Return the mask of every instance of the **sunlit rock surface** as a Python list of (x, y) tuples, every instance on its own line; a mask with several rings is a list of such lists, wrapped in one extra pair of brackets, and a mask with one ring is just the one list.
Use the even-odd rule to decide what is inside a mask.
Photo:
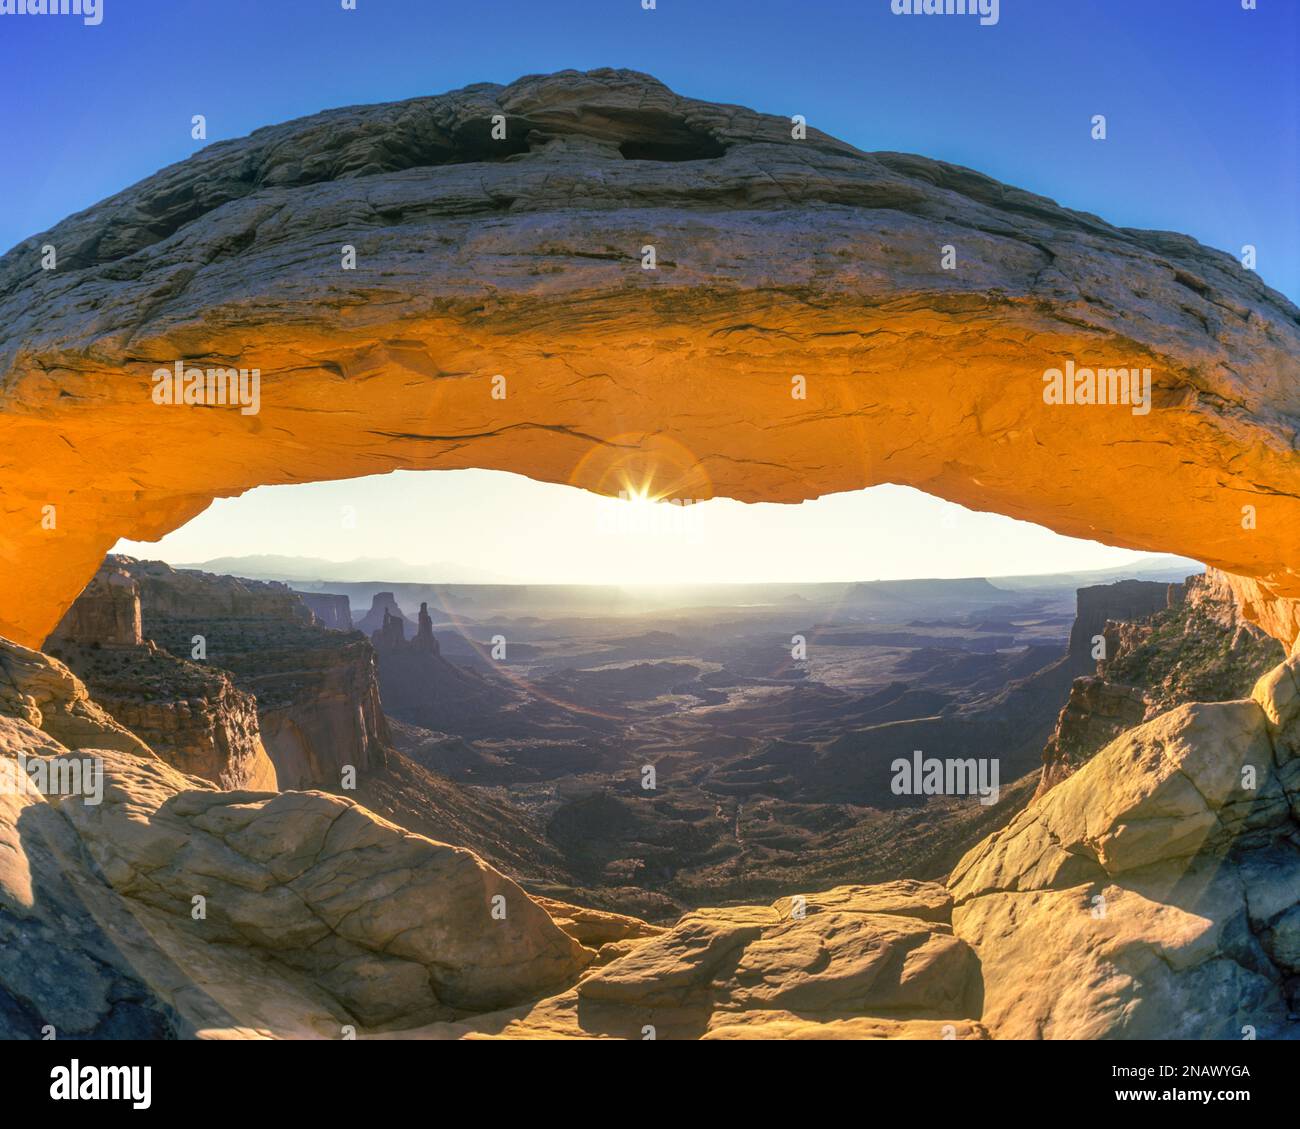
[(938, 885), (910, 881), (871, 886), (838, 887), (823, 894), (783, 899), (770, 906), (738, 906), (690, 911), (670, 930), (602, 945), (602, 958), (570, 991), (525, 1007), (402, 1032), (404, 1038), (480, 1038), (983, 1038), (985, 1033), (977, 1018), (981, 996), (978, 963), (968, 945), (954, 936), (949, 920), (952, 898)]
[(965, 857), (951, 876), (954, 932), (978, 953), (984, 986), (983, 1023), (996, 1038), (1243, 1038), (1251, 1028), (1261, 1037), (1298, 1037), (1298, 1025), (1289, 1020), (1300, 1003), (1300, 971), (1292, 941), (1300, 898), (1300, 839), (1295, 818), (1300, 802), (1300, 762), (1296, 757), (1300, 720), (1293, 659), (1261, 679), (1251, 700), (1180, 706), (1125, 733)]
[[(1108, 543), (1182, 553), (1241, 576), (1249, 613), (1289, 644), (1297, 630), (1300, 464), (1297, 460), (1299, 312), (1231, 257), (1173, 233), (1127, 230), (961, 168), (914, 155), (861, 152), (814, 130), (795, 141), (789, 119), (680, 97), (645, 74), (602, 71), (533, 77), (394, 104), (337, 109), (216, 144), (13, 248), (0, 262), (0, 579), (7, 593), (0, 634), (38, 646), (118, 537), (154, 538), (190, 519), (212, 500), (262, 484), (357, 476), (404, 468), (498, 468), (614, 494), (632, 481), (678, 497), (788, 502), (889, 481)], [(152, 372), (179, 362), (260, 369), (260, 411), (152, 403)], [(1042, 374), (1071, 360), (1080, 366), (1151, 368), (1154, 407), (1045, 405)], [(41, 270), (42, 245), (57, 248), (58, 270)], [(491, 139), (492, 116), (505, 117), (506, 139)], [(342, 270), (344, 246), (356, 249), (356, 270)], [(806, 377), (806, 400), (791, 396), (794, 376)], [(492, 397), (494, 375), (506, 377), (507, 397)]]

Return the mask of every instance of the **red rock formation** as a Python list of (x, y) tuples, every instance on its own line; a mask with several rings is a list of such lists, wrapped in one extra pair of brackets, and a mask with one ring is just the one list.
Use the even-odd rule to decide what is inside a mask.
[[(183, 601), (159, 577), (165, 574), (128, 558), (110, 559), (76, 600), (44, 648), (65, 663), (87, 685), (96, 700), (112, 717), (147, 743), (157, 756), (187, 774), (198, 776), (226, 789), (275, 790), (277, 776), (260, 737), (256, 702), (252, 695), (237, 689), (225, 672), (177, 656), (143, 638), (139, 576), (147, 576), (150, 600), (170, 606)], [(197, 606), (211, 612), (215, 601), (201, 589), (186, 587)]]
[[(157, 538), (220, 498), (260, 485), (423, 468), (498, 468), (610, 494), (649, 481), (670, 497), (792, 502), (887, 481), (1115, 545), (1178, 552), (1232, 572), (1258, 589), (1242, 606), (1290, 644), (1300, 595), (1299, 311), (1234, 259), (1174, 233), (1123, 229), (959, 167), (908, 154), (863, 152), (814, 130), (796, 141), (788, 120), (680, 97), (644, 74), (601, 71), (540, 76), (394, 104), (340, 109), (221, 143), (28, 240), (0, 260), (0, 587), (10, 594), (0, 633), (33, 646), (47, 635), (118, 537)], [(178, 360), (245, 357), (262, 372), (260, 414), (151, 402), (151, 373)], [(1043, 373), (1068, 361), (1153, 369), (1152, 410), (1054, 405), (1043, 400)], [(325, 268), (324, 230), (359, 247), (356, 279)], [(492, 149), (485, 124), (497, 113), (510, 123), (508, 144)], [(60, 248), (58, 272), (40, 270), (40, 246)], [(495, 373), (510, 380), (505, 400), (487, 391)], [(656, 270), (641, 267), (646, 242), (658, 247)], [(943, 246), (958, 250), (957, 270), (942, 269)], [(806, 377), (806, 400), (791, 395), (794, 375)]]
[[(90, 637), (83, 643), (52, 637), (48, 646), (78, 672), (104, 706), (177, 768), (223, 786), (262, 789), (340, 786), (345, 766), (364, 772), (385, 764), (391, 742), (380, 701), (373, 649), (368, 642), (320, 627), (299, 597), (282, 584), (223, 577), (125, 557), (111, 557), (103, 573), (119, 577), (115, 591), (139, 590), (142, 628), (151, 643), (105, 650)], [(91, 608), (70, 611), (68, 623), (93, 625), (102, 621), (104, 581), (93, 587)], [(194, 639), (203, 640), (203, 658), (190, 661)]]
[(313, 616), (297, 594), (287, 584), (206, 573), (197, 570), (177, 569), (161, 561), (145, 561), (118, 555), (108, 558), (137, 581), (143, 612), (146, 618), (184, 619), (193, 621), (259, 618), (281, 619), (309, 623)]
[(1183, 585), (1110, 585), (1080, 590), (1080, 615), (1071, 638), (1071, 654), (1078, 662), (1090, 658), (1093, 637), (1103, 636), (1105, 657), (1095, 662), (1095, 674), (1076, 678), (1043, 754), (1044, 766), (1036, 797), (1041, 797), (1083, 765), (1102, 748), (1128, 730), (1176, 706), (1191, 702), (1214, 702), (1246, 697), (1257, 679), (1284, 658), (1280, 644), (1244, 618), (1233, 587), (1222, 574), (1191, 575)]
[(1171, 585), (1137, 580), (1125, 580), (1107, 584), (1078, 588), (1076, 618), (1070, 635), (1069, 650), (1070, 657), (1092, 667), (1098, 660), (1092, 655), (1095, 637), (1103, 635), (1108, 621), (1124, 621), (1140, 619), (1165, 609), (1172, 602)]
[(1061, 710), (1056, 729), (1048, 741), (1043, 753), (1044, 771), (1034, 798), (1042, 795), (1066, 778), (1093, 754), (1127, 730), (1146, 720), (1148, 703), (1145, 691), (1141, 688), (1111, 683), (1099, 676), (1083, 676), (1074, 681), (1066, 704)]
[(175, 654), (188, 654), (192, 638), (202, 635), (206, 650), (205, 665), (228, 673), (235, 687), (256, 699), (261, 738), (281, 788), (339, 787), (346, 767), (362, 772), (384, 764), (391, 742), (379, 697), (373, 647), (362, 638), (321, 627), (298, 595), (284, 585), (174, 569), (160, 563), (113, 558), (139, 580), (145, 633)]
[(57, 641), (47, 644), (47, 652), (67, 664), (87, 686), (96, 701), (119, 722), (147, 743), (158, 757), (184, 773), (204, 779), (222, 788), (274, 792), (278, 776), (262, 740), (255, 697), (235, 687), (226, 672), (178, 658), (149, 641), (133, 647), (96, 647)]
[(255, 654), (240, 664), (239, 684), (257, 695), (262, 735), (282, 788), (339, 787), (346, 767), (364, 773), (384, 765), (392, 743), (379, 694), (374, 652), (369, 643), (360, 640), (335, 647), (295, 647), (287, 669), (281, 669), (280, 656), (261, 664)]

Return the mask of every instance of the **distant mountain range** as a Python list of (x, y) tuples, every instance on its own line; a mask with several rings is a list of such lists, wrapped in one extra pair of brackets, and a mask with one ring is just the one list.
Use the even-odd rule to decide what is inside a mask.
[(990, 581), (1000, 589), (1018, 591), (1065, 587), (1079, 587), (1105, 583), (1122, 579), (1175, 582), (1205, 571), (1205, 564), (1190, 559), (1172, 555), (1151, 555), (1129, 564), (1105, 569), (1048, 574), (990, 577)]
[[(264, 580), (277, 580), (293, 583), (323, 582), (458, 585), (508, 585), (519, 583), (516, 579), (448, 562), (414, 564), (395, 558), (357, 558), (346, 561), (334, 561), (320, 558), (266, 554), (217, 558), (201, 562), (176, 564), (172, 567)], [(990, 594), (985, 584), (1012, 591), (1071, 588), (1129, 578), (1148, 580), (1175, 581), (1204, 570), (1202, 563), (1171, 555), (1152, 555), (1129, 564), (1105, 569), (1047, 574), (1002, 576), (985, 578), (921, 579), (863, 582), (853, 588), (866, 588), (882, 598), (888, 594), (913, 596), (946, 594), (970, 597)], [(789, 584), (752, 585), (748, 587), (818, 588), (818, 584), (793, 582)], [(559, 585), (554, 587), (594, 587), (589, 585)]]
[(355, 558), (344, 562), (311, 557), (264, 554), (220, 558), (194, 563), (177, 564), (173, 567), (244, 577), (251, 579), (293, 582), (336, 581), (355, 582), (376, 581), (414, 583), (467, 584), (491, 584), (510, 583), (510, 579), (490, 572), (447, 562), (416, 564), (394, 558)]

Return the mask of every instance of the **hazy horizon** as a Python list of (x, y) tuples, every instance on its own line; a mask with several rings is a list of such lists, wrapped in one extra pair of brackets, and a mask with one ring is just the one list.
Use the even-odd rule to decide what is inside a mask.
[(1156, 554), (1063, 536), (1037, 525), (956, 505), (907, 487), (885, 485), (793, 505), (712, 500), (688, 506), (614, 499), (502, 472), (469, 470), (414, 472), (256, 489), (234, 499), (220, 499), (190, 522), (156, 542), (119, 541), (112, 551), (182, 566), (257, 555), (306, 558), (343, 565), (366, 560), (403, 565), (408, 574), (372, 577), (402, 583), (658, 586), (678, 585), (851, 583), (884, 580), (1030, 576), (1120, 568)]

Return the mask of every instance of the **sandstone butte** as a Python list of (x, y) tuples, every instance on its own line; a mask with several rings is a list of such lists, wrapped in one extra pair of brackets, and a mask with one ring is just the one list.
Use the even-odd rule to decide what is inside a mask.
[[(1295, 453), (1300, 404), (1300, 311), (1229, 256), (1176, 233), (1124, 229), (965, 169), (909, 154), (863, 152), (814, 130), (795, 140), (789, 119), (680, 97), (642, 73), (606, 70), (537, 76), (391, 104), (332, 110), (213, 145), (13, 248), (0, 265), (0, 635), (38, 647), (119, 537), (154, 540), (222, 498), (259, 485), (361, 476), (403, 468), (496, 468), (609, 494), (646, 484), (656, 496), (791, 502), (888, 481), (1115, 545), (1181, 553), (1227, 572), (1248, 616), (1291, 646), (1300, 632), (1300, 466)], [(1151, 368), (1153, 410), (1044, 404), (1042, 373), (1071, 360), (1081, 366)], [(152, 403), (152, 372), (176, 363), (261, 370), (261, 411)], [(55, 247), (58, 269), (42, 270), (44, 246)], [(342, 270), (342, 247), (355, 247), (356, 270)], [(793, 376), (806, 378), (806, 400), (792, 397)], [(494, 114), (505, 119), (505, 140), (491, 138)], [(506, 376), (506, 398), (492, 397), (495, 374)], [(942, 270), (943, 247), (955, 249), (956, 269)], [(655, 247), (656, 270), (642, 269), (646, 246)]]

